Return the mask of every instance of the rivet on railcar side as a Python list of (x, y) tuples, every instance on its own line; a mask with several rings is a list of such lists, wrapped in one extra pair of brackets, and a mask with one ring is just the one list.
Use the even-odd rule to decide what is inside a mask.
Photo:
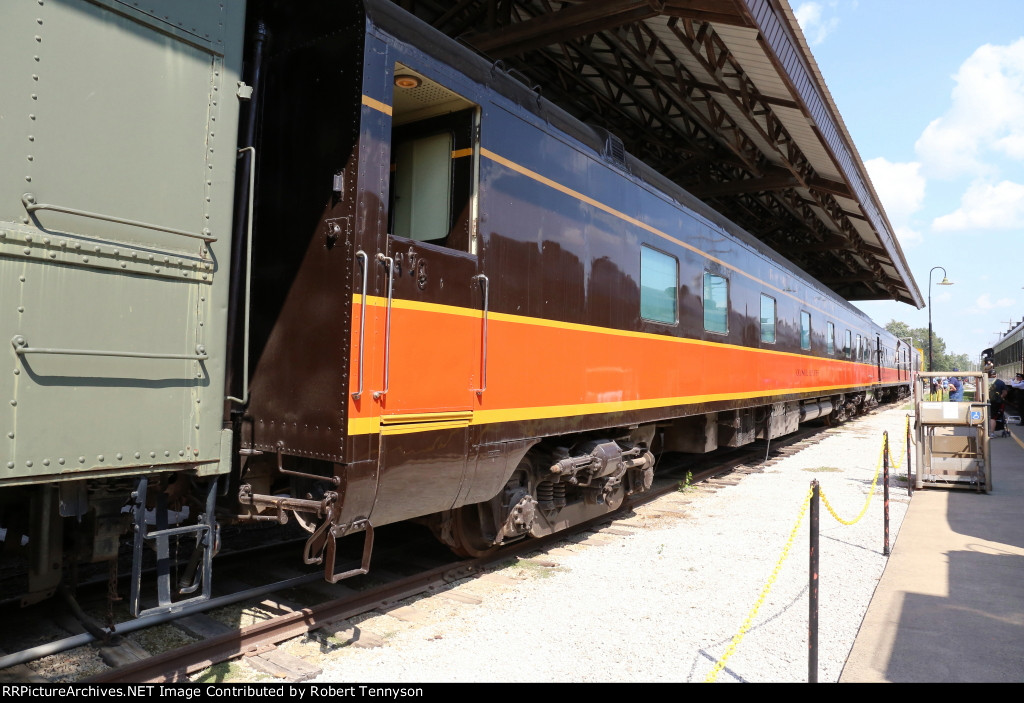
[[(577, 121), (502, 70), (386, 2), (324, 3), (300, 14), (285, 0), (193, 6), (153, 0), (160, 13), (88, 2), (50, 3), (30, 11), (44, 14), (43, 32), (75, 29), (75, 47), (41, 42), (36, 55), (15, 56), (0, 80), (4, 96), (22, 95), (16, 76), (36, 62), (48, 69), (28, 124), (0, 120), (0, 142), (33, 158), (0, 176), (6, 206), (0, 214), (0, 322), (11, 340), (0, 484), (0, 522), (5, 558), (24, 563), (13, 593), (26, 605), (49, 597), (70, 578), (72, 562), (107, 563), (130, 551), (132, 614), (172, 611), (209, 597), (221, 526), (236, 523), (298, 523), (309, 535), (296, 560), (318, 565), (331, 582), (370, 570), (375, 527), (418, 519), (459, 555), (482, 555), (504, 543), (549, 534), (617, 509), (626, 496), (650, 489), (659, 456), (666, 452), (702, 453), (782, 436), (810, 421), (838, 422), (874, 406), (906, 397), (920, 354), (771, 250), (629, 155), (614, 136)], [(154, 559), (166, 564), (182, 541), (189, 545), (176, 580), (163, 568), (153, 589), (143, 572)], [(357, 565), (335, 563), (337, 539), (362, 533), (364, 555)], [(0, 29), (0, 43), (11, 47), (28, 22), (12, 16)]]

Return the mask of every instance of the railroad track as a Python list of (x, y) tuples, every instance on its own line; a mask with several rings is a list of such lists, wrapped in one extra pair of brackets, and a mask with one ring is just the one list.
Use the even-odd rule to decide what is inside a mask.
[[(483, 603), (487, 597), (471, 586), (483, 582), (486, 587), (514, 587), (523, 581), (506, 573), (528, 574), (559, 567), (558, 558), (564, 550), (596, 547), (629, 533), (685, 518), (687, 505), (701, 493), (736, 485), (746, 475), (763, 471), (765, 467), (822, 439), (836, 429), (810, 428), (770, 443), (759, 442), (728, 452), (673, 463), (672, 456), (665, 459), (650, 491), (628, 500), (617, 513), (602, 517), (566, 533), (513, 544), (483, 559), (458, 559), (437, 543), (425, 528), (406, 524), (380, 528), (371, 573), (333, 585), (324, 582), (320, 570), (287, 570), (278, 564), (295, 561), (296, 546), (283, 544), (256, 560), (250, 554), (229, 569), (219, 562), (215, 584), (222, 590), (198, 612), (189, 612), (167, 621), (124, 620), (117, 628), (119, 639), (98, 644), (73, 617), (46, 606), (1, 614), (17, 637), (8, 637), (3, 645), (13, 653), (0, 653), (0, 682), (180, 682), (198, 680), (213, 666), (215, 679), (302, 681), (319, 675), (319, 666), (300, 655), (304, 648), (319, 652), (347, 646), (363, 647), (384, 646), (385, 637), (361, 625), (372, 612), (400, 621), (415, 621), (433, 597), (468, 607)], [(85, 612), (100, 613), (105, 606), (97, 599), (82, 602)], [(357, 563), (362, 539), (356, 539), (350, 560)], [(263, 575), (265, 582), (252, 583), (255, 575)]]

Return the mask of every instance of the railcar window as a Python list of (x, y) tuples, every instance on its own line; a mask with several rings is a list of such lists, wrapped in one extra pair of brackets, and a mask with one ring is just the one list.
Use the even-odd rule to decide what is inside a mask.
[(474, 215), (475, 174), (474, 168), (479, 111), (474, 104), (427, 77), (401, 64), (395, 64), (391, 158), (391, 180), (389, 192), (389, 233), (400, 237), (475, 253), (476, 248)]
[(834, 324), (830, 322), (827, 322), (827, 352), (830, 356), (835, 354), (835, 331)]
[(641, 317), (652, 321), (673, 324), (677, 321), (678, 264), (676, 258), (646, 246), (641, 246)]
[(846, 330), (845, 333), (844, 356), (848, 359), (852, 358), (851, 357), (852, 339), (852, 334), (850, 330)]
[(703, 279), (703, 287), (704, 327), (706, 331), (718, 333), (728, 333), (728, 281), (725, 277), (705, 272)]
[(450, 209), (451, 197), (451, 157), (453, 140), (451, 133), (441, 133), (394, 144), (394, 179), (393, 234), (419, 241), (443, 240), (448, 235), (451, 219)]
[(1022, 359), (1022, 348), (1024, 348), (1024, 341), (1018, 340), (1011, 343), (1007, 343), (1004, 347), (995, 351), (993, 355), (993, 361), (996, 366), (1014, 365), (1016, 367)]
[(856, 347), (855, 349), (854, 360), (858, 361), (862, 361), (863, 355), (863, 351), (862, 338), (859, 333), (856, 337)]
[(763, 342), (772, 343), (776, 343), (776, 300), (766, 295), (762, 294), (760, 298), (760, 340)]
[(809, 312), (805, 311), (800, 311), (800, 339), (801, 349), (810, 350), (811, 346), (811, 316)]

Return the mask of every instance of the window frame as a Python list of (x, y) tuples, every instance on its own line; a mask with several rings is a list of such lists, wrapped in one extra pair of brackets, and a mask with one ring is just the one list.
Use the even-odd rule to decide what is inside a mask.
[[(391, 190), (393, 215), (389, 230), (392, 235), (420, 243), (434, 243), (446, 240), (454, 228), (453, 201), (457, 195), (452, 158), (456, 136), (453, 128), (447, 127), (429, 131), (424, 134), (396, 141), (392, 145), (392, 163), (396, 167), (392, 177)], [(437, 229), (425, 227), (424, 222), (435, 225)]]
[[(702, 279), (702, 297), (701, 295), (703, 318), (703, 327), (705, 332), (721, 335), (729, 335), (729, 313), (731, 309), (729, 279), (725, 276), (704, 269)], [(709, 276), (724, 281), (725, 291), (725, 301), (724, 316), (725, 330), (712, 329), (708, 327), (708, 298), (707, 294)]]
[(835, 356), (835, 324), (828, 320), (826, 324), (827, 326), (827, 353), (831, 356)]
[[(806, 351), (810, 351), (812, 347), (812, 343), (811, 339), (812, 335), (812, 326), (811, 313), (806, 310), (800, 310), (800, 349)], [(804, 341), (805, 337), (805, 319), (806, 321), (806, 347)]]
[[(640, 302), (639, 315), (641, 320), (657, 324), (670, 325), (678, 325), (680, 316), (679, 293), (680, 272), (678, 257), (646, 244), (641, 244), (640, 263)], [(671, 260), (673, 264), (674, 280), (672, 304), (674, 319), (670, 321), (644, 316), (644, 250)], [(650, 290), (657, 290), (655, 287)]]
[[(777, 300), (771, 296), (761, 293), (760, 296), (760, 309), (759, 313), (760, 319), (760, 340), (762, 343), (777, 344), (777, 329), (778, 325)], [(771, 307), (772, 316), (771, 327), (771, 339), (765, 339), (765, 326), (764, 307), (765, 301), (771, 301)]]

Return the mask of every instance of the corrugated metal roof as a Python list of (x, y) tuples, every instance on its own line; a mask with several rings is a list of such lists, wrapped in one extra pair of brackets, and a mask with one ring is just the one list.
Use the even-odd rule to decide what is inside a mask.
[(541, 88), (545, 97), (576, 117), (619, 136), (627, 150), (784, 255), (847, 300), (892, 299), (923, 307), (924, 302), (879, 200), (787, 0), (464, 0), (444, 3), (433, 0), (394, 0), (397, 4), (488, 57), (520, 72)]

